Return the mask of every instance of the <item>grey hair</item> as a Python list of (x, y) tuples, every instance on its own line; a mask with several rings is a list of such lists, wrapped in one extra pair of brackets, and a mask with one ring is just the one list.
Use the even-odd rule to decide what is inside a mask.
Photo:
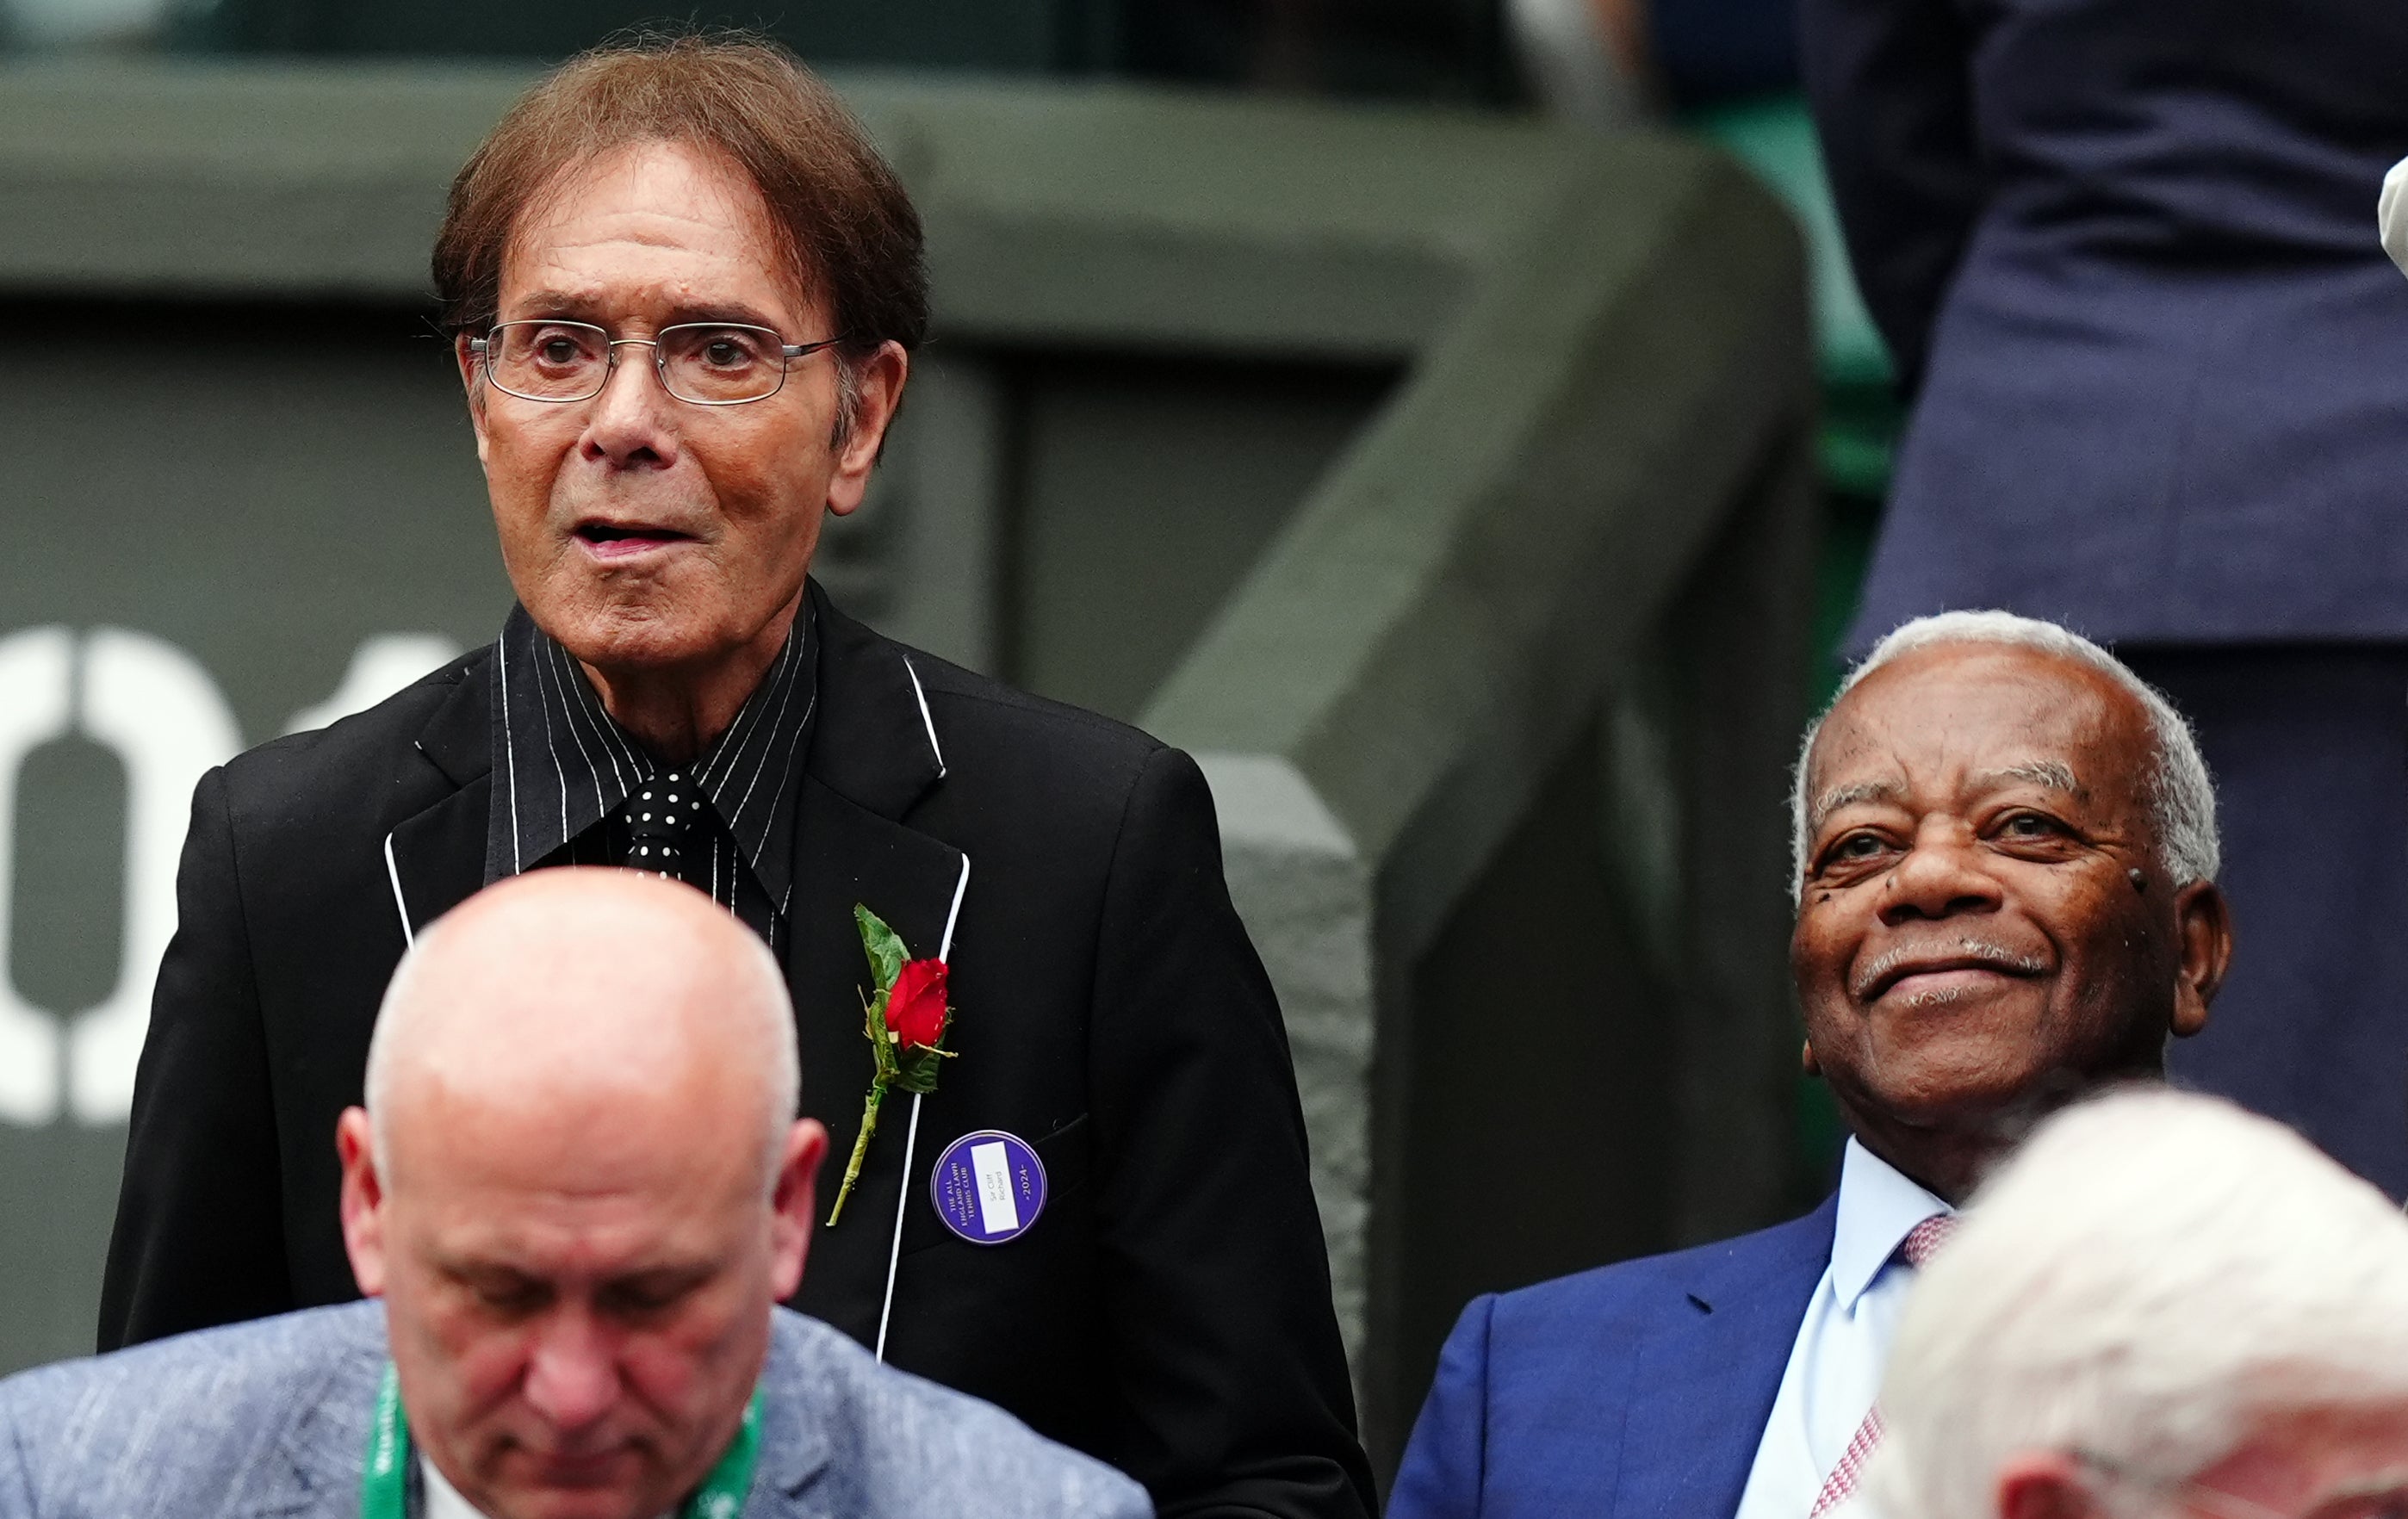
[(1881, 666), (1909, 653), (1942, 645), (1982, 644), (2028, 648), (2097, 669), (2110, 677), (2145, 709), (2153, 735), (2156, 762), (2146, 793), (2158, 844), (2158, 863), (2178, 886), (2215, 879), (2221, 863), (2214, 784), (2190, 724), (2165, 696), (2097, 643), (2057, 624), (2000, 610), (1944, 612), (1910, 621), (1888, 634), (1849, 672), (1833, 699), (1806, 727), (1794, 770), (1791, 801), (1793, 834), (1792, 901), (1802, 894), (1810, 843), (1809, 767), (1816, 739), (1831, 712), (1852, 689)]
[(851, 439), (858, 424), (863, 391), (860, 365), (840, 346), (832, 351), (837, 399), (836, 414), (832, 423), (829, 443), (830, 449), (842, 449)]
[(1914, 1285), (1879, 1396), (1885, 1433), (1864, 1476), (1865, 1496), (1883, 1519), (1958, 1519), (1995, 1514), (1999, 1471), (2017, 1453), (2073, 1454), (2169, 1486), (2194, 1478), (2249, 1440), (2269, 1418), (2300, 1409), (2390, 1404), (2408, 1397), (2408, 1222), (2388, 1199), (2281, 1125), (2209, 1097), (2146, 1086), (2109, 1094), (2056, 1115), (1976, 1195), (1959, 1228)]
[[(747, 948), (738, 953), (747, 961), (746, 979), (755, 982), (764, 995), (729, 999), (765, 1011), (769, 1052), (767, 1071), (769, 1119), (765, 1142), (767, 1176), (774, 1186), (787, 1136), (799, 1107), (800, 1079), (798, 1042), (783, 972), (767, 945), (749, 931), (740, 937)], [(446, 935), (449, 918), (438, 921), (411, 941), (387, 985), (372, 1031), (365, 1073), (364, 1102), (369, 1118), (373, 1156), (380, 1173), (387, 1174), (391, 1152), (388, 1120), (396, 1046), (405, 1043), (415, 1020), (413, 988), (428, 953)]]

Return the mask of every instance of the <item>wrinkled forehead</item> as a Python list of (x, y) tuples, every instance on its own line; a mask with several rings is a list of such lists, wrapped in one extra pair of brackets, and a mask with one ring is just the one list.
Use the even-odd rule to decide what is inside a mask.
[(2155, 764), (2155, 742), (2147, 713), (2136, 696), (2102, 670), (2043, 652), (2012, 646), (1966, 644), (1915, 651), (1874, 670), (1840, 699), (1817, 735), (1806, 771), (1810, 817), (1821, 814), (1831, 799), (1872, 787), (1926, 795), (1955, 795), (2014, 779), (2047, 785), (2099, 807), (2118, 810), (2144, 806)]
[(792, 228), (782, 222), (748, 169), (721, 148), (676, 137), (652, 137), (626, 141), (562, 164), (538, 182), (512, 213), (498, 274), (505, 298), (517, 276), (525, 276), (561, 243), (591, 236), (595, 213), (651, 218), (656, 224), (693, 223), (715, 224), (705, 245), (742, 265), (747, 275), (767, 281), (799, 308), (809, 307), (817, 282)]
[(433, 1079), (397, 1084), (390, 1127), (389, 1189), (417, 1197), (486, 1199), (480, 1206), (509, 1210), (500, 1199), (540, 1197), (613, 1198), (676, 1211), (704, 1199), (757, 1196), (763, 1189), (765, 1108), (751, 1082), (710, 1078), (695, 1070), (667, 1068), (655, 1081), (529, 1080), (505, 1089), (499, 1083)]
[(391, 1195), (390, 1219), (396, 1241), (432, 1266), (449, 1271), (505, 1270), (563, 1285), (601, 1283), (625, 1274), (666, 1270), (706, 1270), (731, 1261), (764, 1236), (770, 1203), (767, 1191), (748, 1178), (723, 1171), (669, 1182), (623, 1174), (580, 1185), (572, 1178), (498, 1174), (458, 1175)]

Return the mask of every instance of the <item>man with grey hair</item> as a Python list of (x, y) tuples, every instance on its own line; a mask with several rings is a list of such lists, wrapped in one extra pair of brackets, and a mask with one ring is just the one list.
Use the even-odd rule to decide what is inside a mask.
[(1042, 1440), (999, 1410), (882, 1365), (836, 1329), (779, 1308), (804, 1272), (825, 1128), (795, 1115), (799, 1070), (783, 974), (759, 938), (700, 893), (631, 870), (568, 868), (516, 877), (476, 896), (422, 935), (390, 984), (367, 1059), (367, 1103), (338, 1121), (344, 1241), (366, 1303), (308, 1311), (184, 1336), (0, 1382), (0, 1512), (11, 1519), (122, 1519), (208, 1512), (447, 1519), (738, 1519), (741, 1515), (1147, 1515), (1143, 1490), (1101, 1464)]
[(1797, 912), (1790, 960), (1806, 1026), (1805, 1068), (1826, 1080), (1851, 1131), (1837, 1193), (1809, 1217), (1737, 1240), (1605, 1268), (1471, 1303), (1449, 1341), (1395, 1488), (1389, 1519), (1570, 1512), (1808, 1519), (1843, 1502), (1880, 1427), (1870, 1412), (1906, 1289), (1958, 1204), (2033, 1110), (2104, 1082), (2161, 1075), (2168, 1039), (2201, 1029), (2230, 955), (2211, 785), (2187, 726), (2167, 703), (2103, 651), (2057, 626), (2000, 613), (1955, 613), (1907, 624), (1877, 648), (1807, 736), (1797, 780)]
[[(1947, 644), (1989, 644), (2028, 648), (2091, 667), (2119, 685), (2145, 712), (2152, 738), (2154, 771), (2149, 785), (2163, 867), (2175, 881), (2214, 881), (2221, 859), (2213, 781), (2187, 723), (2166, 697), (2097, 644), (2057, 624), (2001, 611), (1953, 611), (1915, 620), (1890, 633), (1844, 679), (1838, 695), (1842, 696), (1871, 674), (1905, 655)], [(1828, 808), (1833, 798), (1808, 795), (1809, 765), (1817, 737), (1838, 703), (1808, 725), (1792, 778), (1793, 901), (1802, 892), (1816, 803)]]
[(1910, 1296), (1881, 1395), (1885, 1434), (1866, 1475), (1866, 1507), (1887, 1519), (2081, 1519), (2141, 1513), (2192, 1513), (2233, 1519), (2408, 1513), (2408, 1223), (2382, 1196), (2282, 1126), (2214, 1099), (2157, 1090), (2114, 1094), (2055, 1117), (1981, 1190), (1958, 1232)]

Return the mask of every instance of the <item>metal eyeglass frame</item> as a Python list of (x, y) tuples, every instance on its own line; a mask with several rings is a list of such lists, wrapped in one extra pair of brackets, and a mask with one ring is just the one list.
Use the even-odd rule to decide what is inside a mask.
[[(539, 403), (571, 405), (589, 401), (603, 394), (618, 363), (617, 349), (623, 346), (647, 346), (653, 349), (653, 367), (664, 393), (684, 404), (710, 407), (737, 406), (766, 400), (781, 392), (795, 360), (845, 342), (849, 334), (810, 344), (787, 344), (775, 329), (745, 322), (706, 322), (674, 323), (659, 328), (652, 338), (616, 338), (597, 323), (539, 317), (494, 323), (484, 337), (467, 339), (485, 381), (505, 394)], [(661, 342), (670, 333), (696, 329), (727, 330), (762, 334), (773, 340), (781, 361), (777, 384), (760, 395), (721, 400), (700, 399), (681, 394), (670, 384)], [(495, 378), (490, 359), (493, 338), (507, 327), (546, 325), (580, 329), (601, 335), (606, 350), (606, 363), (598, 382), (591, 392), (576, 396), (535, 395), (509, 388)]]

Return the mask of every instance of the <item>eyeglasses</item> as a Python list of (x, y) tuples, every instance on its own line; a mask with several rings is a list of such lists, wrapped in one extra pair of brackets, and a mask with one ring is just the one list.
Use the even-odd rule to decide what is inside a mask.
[(772, 329), (741, 323), (698, 322), (664, 326), (651, 338), (612, 338), (604, 328), (584, 322), (542, 319), (502, 322), (468, 344), (492, 385), (509, 394), (535, 401), (574, 404), (601, 394), (623, 346), (651, 346), (656, 373), (668, 394), (695, 406), (729, 406), (765, 399), (781, 390), (791, 362), (844, 341), (842, 337), (809, 344), (788, 344)]
[[(2292, 1519), (2288, 1515), (2252, 1500), (2185, 1481), (2164, 1479), (2090, 1451), (2077, 1450), (2071, 1453), (2079, 1463), (2113, 1480), (2135, 1485), (2218, 1519)], [(2369, 1481), (2348, 1484), (2319, 1496), (2317, 1501), (2305, 1512), (2305, 1519), (2408, 1519), (2408, 1476), (2394, 1470)]]

